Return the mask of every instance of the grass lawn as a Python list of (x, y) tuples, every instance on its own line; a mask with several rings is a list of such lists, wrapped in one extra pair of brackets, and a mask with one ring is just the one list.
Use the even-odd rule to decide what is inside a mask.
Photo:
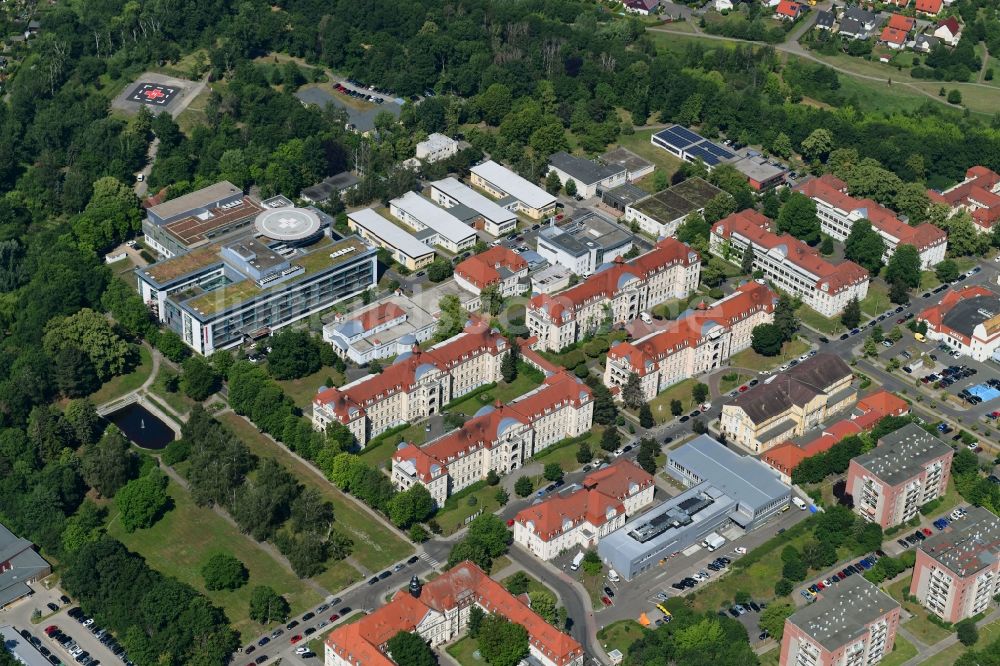
[(750, 348), (742, 351), (731, 357), (730, 366), (757, 371), (768, 370), (779, 366), (794, 358), (796, 358), (809, 350), (809, 345), (802, 340), (796, 339), (784, 344), (781, 354), (773, 357), (762, 356)]
[(291, 380), (283, 380), (277, 382), (298, 407), (304, 410), (309, 408), (318, 389), (325, 384), (327, 378), (333, 378), (335, 386), (340, 386), (345, 383), (343, 375), (330, 366), (324, 366), (319, 371), (299, 379)]
[(619, 650), (623, 655), (627, 655), (629, 648), (634, 642), (645, 634), (647, 630), (634, 620), (628, 619), (612, 623), (597, 632), (597, 637), (606, 651)]
[(947, 637), (951, 632), (931, 622), (928, 618), (928, 612), (918, 603), (903, 600), (903, 592), (909, 590), (912, 576), (907, 577), (889, 586), (886, 591), (902, 605), (913, 617), (904, 623), (906, 629), (910, 632), (920, 641), (929, 646), (937, 643)]
[(860, 303), (862, 312), (870, 317), (878, 316), (892, 305), (888, 297), (888, 287), (884, 282), (878, 281), (871, 281), (868, 290), (866, 297)]
[(807, 326), (827, 335), (839, 335), (845, 328), (838, 318), (840, 317), (829, 318), (822, 315), (807, 305), (802, 305), (796, 313), (801, 321)]
[[(934, 666), (951, 666), (969, 649), (958, 641), (956, 643), (936, 654), (933, 662)], [(888, 659), (884, 659), (881, 664), (889, 663)], [(900, 636), (897, 634), (896, 642), (898, 643)], [(898, 666), (901, 662), (891, 662)]]
[(606, 574), (603, 569), (598, 575), (589, 575), (581, 569), (581, 576), (580, 581), (584, 586), (587, 591), (591, 601), (592, 607), (595, 610), (604, 608), (601, 598), (603, 595), (603, 588), (606, 584)]
[(477, 660), (473, 655), (478, 649), (478, 644), (477, 640), (466, 636), (446, 648), (447, 653), (457, 662), (462, 666), (472, 666), (484, 663), (481, 658)]
[[(153, 527), (128, 534), (116, 519), (117, 512), (111, 504), (108, 532), (132, 550), (142, 555), (153, 568), (193, 586), (225, 610), (232, 626), (246, 639), (259, 633), (262, 627), (248, 618), (249, 601), (252, 588), (258, 585), (268, 585), (285, 595), (295, 616), (322, 601), (320, 595), (275, 560), (250, 537), (244, 534), (210, 509), (196, 506), (188, 493), (171, 481), (167, 490), (175, 506)], [(212, 555), (219, 552), (233, 554), (243, 562), (250, 574), (247, 585), (233, 591), (205, 591), (200, 571), (202, 564)]]
[[(551, 595), (555, 598), (557, 597), (553, 590), (541, 582), (531, 574), (521, 571), (528, 579), (528, 584), (527, 591), (529, 595), (535, 592), (545, 592)], [(510, 575), (500, 581), (504, 586), (506, 588), (508, 582), (515, 574)]]
[(148, 390), (160, 401), (164, 403), (179, 415), (187, 414), (193, 407), (197, 403), (186, 396), (179, 387), (175, 392), (169, 391), (166, 386), (167, 379), (176, 374), (173, 370), (164, 364), (160, 368), (154, 381)]
[(682, 163), (680, 159), (672, 155), (665, 150), (652, 144), (650, 137), (660, 129), (655, 129), (636, 130), (633, 135), (620, 135), (618, 145), (631, 151), (654, 164), (656, 170), (664, 172), (669, 179), (680, 167)]
[(500, 508), (500, 503), (494, 498), (500, 486), (486, 486), (458, 500), (453, 508), (444, 508), (434, 516), (445, 535), (452, 534), (463, 527), (467, 518), (480, 511), (491, 513)]
[(104, 383), (102, 387), (89, 396), (90, 400), (97, 406), (127, 394), (139, 388), (152, 373), (152, 360), (151, 351), (144, 345), (139, 345), (139, 363), (131, 373), (114, 377)]
[(936, 272), (932, 270), (922, 271), (919, 287), (920, 290), (927, 290), (932, 289), (940, 285), (940, 280), (936, 277)]
[(781, 650), (780, 644), (769, 651), (759, 655), (758, 658), (760, 666), (778, 666), (779, 663)]
[(746, 382), (752, 379), (750, 376), (736, 372), (734, 372), (723, 376), (719, 383), (719, 389), (720, 393), (727, 393), (731, 391)]
[(207, 124), (207, 116), (205, 111), (212, 92), (212, 87), (209, 85), (193, 99), (186, 109), (179, 114), (177, 118), (177, 122), (182, 132), (189, 134), (196, 125), (203, 125)]
[[(285, 448), (275, 444), (244, 419), (233, 413), (227, 413), (219, 417), (221, 421), (234, 430), (253, 453), (259, 456), (275, 458), (302, 483), (317, 488), (334, 506), (335, 526), (354, 540), (353, 558), (370, 571), (375, 572), (412, 554), (414, 549), (409, 543), (399, 538), (380, 522), (373, 519), (367, 512), (360, 509), (355, 502), (329, 483), (321, 480), (288, 452)], [(316, 577), (317, 582), (333, 592), (360, 578), (360, 573), (346, 562), (331, 561), (326, 572)]]
[(379, 442), (375, 445), (370, 444), (362, 450), (360, 456), (366, 462), (377, 467), (386, 467), (399, 442), (409, 442), (418, 446), (424, 444), (427, 440), (427, 434), (424, 421), (410, 425), (404, 430)]
[[(559, 464), (564, 471), (570, 471), (578, 469), (584, 465), (576, 461), (576, 454), (580, 444), (576, 441), (561, 446), (555, 444), (548, 448), (544, 449), (534, 456), (534, 459), (546, 464), (554, 462)], [(600, 443), (605, 427), (594, 423), (586, 441), (594, 457), (601, 453)]]
[(526, 373), (518, 373), (517, 377), (509, 384), (501, 380), (495, 388), (480, 394), (475, 395), (456, 403), (445, 411), (452, 413), (462, 413), (471, 418), (481, 408), (486, 405), (490, 405), (497, 400), (505, 404), (510, 402), (536, 388), (540, 385), (534, 378)]
[[(335, 628), (339, 626), (354, 623), (367, 614), (361, 611), (357, 611), (344, 618), (340, 618), (334, 623), (317, 632), (307, 644), (310, 650), (316, 654), (321, 656), (325, 654), (324, 644), (324, 640), (327, 634)], [(331, 615), (336, 609), (330, 609)]]
[(674, 419), (670, 407), (672, 400), (676, 399), (681, 401), (684, 413), (694, 408), (696, 404), (692, 395), (693, 386), (698, 383), (698, 379), (690, 378), (673, 385), (656, 396), (649, 404), (655, 421), (659, 424)]
[[(883, 666), (900, 666), (917, 654), (917, 648), (898, 632), (897, 632), (894, 643), (893, 651), (880, 662)], [(935, 663), (940, 663), (935, 657)]]

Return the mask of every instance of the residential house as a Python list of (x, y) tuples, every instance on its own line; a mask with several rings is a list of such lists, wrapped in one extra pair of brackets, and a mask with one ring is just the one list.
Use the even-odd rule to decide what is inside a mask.
[(715, 10), (719, 12), (728, 11), (733, 9), (733, 4), (732, 0), (715, 0), (714, 5)]
[(819, 10), (816, 15), (816, 20), (814, 24), (815, 29), (824, 30), (832, 31), (836, 24), (836, 17), (831, 11)]
[(866, 10), (856, 6), (845, 7), (840, 17), (840, 27), (839, 34), (854, 39), (865, 40), (870, 38), (878, 23), (878, 15), (874, 12)]
[(48, 562), (39, 555), (31, 541), (16, 536), (0, 523), (0, 609), (4, 609), (19, 600), (30, 596), (35, 593), (29, 585), (37, 582), (51, 573), (51, 568)]
[(957, 45), (961, 38), (961, 26), (955, 17), (951, 16), (946, 19), (939, 22), (933, 33), (933, 35), (941, 40), (948, 45), (953, 47)]
[(660, 4), (659, 0), (625, 0), (624, 5), (626, 12), (646, 16), (655, 12)]
[(886, 25), (881, 34), (879, 41), (893, 49), (900, 49), (904, 47), (907, 41), (910, 31), (912, 31), (915, 25), (915, 21), (913, 18), (904, 16), (899, 14), (894, 14)]
[(607, 355), (604, 382), (620, 399), (620, 392), (634, 372), (639, 378), (644, 400), (648, 402), (668, 387), (684, 379), (727, 365), (731, 356), (751, 346), (752, 330), (756, 325), (773, 322), (773, 312), (777, 297), (763, 282), (751, 281), (742, 285), (732, 294), (710, 306), (705, 306), (679, 314), (678, 319), (667, 322), (665, 328), (632, 342), (620, 342), (611, 347)]
[(798, 19), (807, 9), (807, 5), (791, 0), (781, 0), (777, 6), (774, 15), (776, 19), (793, 21)]
[(943, 0), (916, 0), (915, 5), (916, 12), (932, 16), (939, 14), (943, 5)]
[(940, 42), (939, 38), (921, 33), (916, 36), (913, 47), (915, 51), (926, 53), (931, 52)]

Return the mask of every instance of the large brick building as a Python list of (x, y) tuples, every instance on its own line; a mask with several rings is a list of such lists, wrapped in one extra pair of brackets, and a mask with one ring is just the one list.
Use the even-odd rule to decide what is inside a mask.
[(461, 427), (421, 447), (402, 443), (392, 458), (392, 482), (403, 491), (418, 483), (423, 484), (440, 507), (448, 496), (486, 477), (491, 470), (503, 475), (521, 467), (527, 459), (548, 446), (565, 438), (579, 436), (589, 431), (593, 421), (593, 403), (591, 390), (577, 378), (561, 370), (547, 377), (542, 386), (506, 405), (499, 403), (484, 407)]
[(627, 519), (652, 502), (655, 486), (652, 476), (627, 459), (620, 459), (608, 467), (589, 473), (582, 482), (582, 488), (565, 495), (557, 494), (542, 502), (520, 511), (514, 519), (514, 541), (541, 559), (550, 560), (566, 550), (576, 547), (585, 549), (596, 547), (600, 538), (623, 526)]
[(789, 439), (803, 434), (819, 426), (830, 416), (847, 408), (856, 401), (856, 389), (852, 384), (853, 374), (849, 366), (837, 355), (821, 353), (800, 363), (793, 368), (770, 377), (763, 383), (739, 395), (723, 407), (720, 422), (721, 431), (728, 440), (756, 454), (760, 454)]
[(510, 350), (505, 337), (482, 322), (476, 321), (468, 324), (462, 333), (425, 351), (414, 345), (412, 352), (402, 354), (379, 374), (369, 375), (338, 388), (324, 388), (313, 399), (313, 427), (319, 430), (325, 429), (330, 422), (337, 421), (348, 427), (362, 447), (372, 438), (394, 426), (419, 420), (440, 412), (442, 406), (480, 386), (500, 380), (502, 359)]
[(978, 231), (989, 232), (1000, 218), (1000, 175), (984, 166), (975, 166), (968, 169), (964, 180), (951, 188), (940, 192), (929, 189), (927, 193), (932, 202), (947, 204), (953, 214), (965, 209), (969, 212)]
[(762, 271), (765, 277), (781, 290), (800, 297), (804, 303), (826, 317), (837, 316), (854, 296), (860, 301), (866, 296), (869, 282), (869, 273), (851, 260), (835, 264), (821, 257), (817, 251), (792, 235), (775, 233), (773, 221), (750, 208), (731, 215), (713, 225), (710, 240), (710, 252), (739, 265), (749, 247), (753, 252), (753, 269)]
[(666, 328), (635, 341), (616, 344), (608, 352), (604, 378), (604, 384), (613, 389), (624, 387), (633, 372), (639, 377), (645, 401), (650, 401), (660, 392), (679, 381), (725, 365), (733, 354), (750, 347), (753, 327), (773, 321), (773, 310), (778, 297), (762, 282), (750, 281), (741, 286), (732, 294), (709, 307), (687, 311), (668, 323)]
[(557, 351), (596, 331), (603, 324), (619, 324), (638, 318), (641, 312), (670, 299), (683, 298), (697, 287), (700, 274), (700, 258), (698, 253), (676, 239), (669, 238), (659, 241), (653, 250), (627, 262), (618, 259), (611, 266), (603, 268), (578, 285), (558, 294), (540, 294), (533, 297), (527, 307), (526, 322), (531, 334), (537, 337), (539, 348)]
[(964, 518), (953, 522), (942, 531), (928, 538), (918, 546), (910, 591), (925, 607), (946, 622), (955, 622), (979, 614), (987, 609), (992, 598), (1000, 592), (1000, 518), (983, 507), (971, 507)]
[(584, 648), (576, 641), (547, 622), (528, 606), (525, 596), (515, 597), (473, 563), (466, 560), (434, 580), (421, 586), (414, 578), (408, 590), (399, 590), (388, 603), (356, 621), (339, 625), (325, 639), (325, 666), (396, 666), (387, 652), (387, 643), (399, 632), (416, 633), (433, 647), (459, 638), (466, 630), (471, 609), (477, 606), (486, 613), (496, 613), (525, 628), (528, 632), (530, 657), (543, 666), (583, 666)]
[(781, 646), (779, 666), (868, 666), (879, 663), (883, 657), (892, 651), (900, 616), (900, 604), (859, 575), (850, 577), (821, 591), (816, 601), (799, 609), (786, 619)]
[(927, 337), (932, 340), (941, 341), (964, 354), (978, 361), (985, 361), (997, 356), (1000, 351), (1000, 295), (985, 287), (977, 285), (948, 291), (938, 303), (929, 307), (919, 314), (918, 320), (927, 323)]
[(876, 448), (851, 460), (847, 473), (846, 490), (854, 499), (854, 512), (886, 529), (916, 517), (921, 506), (945, 494), (950, 474), (950, 465), (954, 452), (952, 448), (916, 424), (909, 424), (881, 438)]

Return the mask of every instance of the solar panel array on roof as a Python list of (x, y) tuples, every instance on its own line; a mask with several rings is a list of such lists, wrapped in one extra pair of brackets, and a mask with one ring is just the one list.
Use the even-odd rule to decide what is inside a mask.
[(700, 158), (708, 167), (714, 167), (722, 161), (705, 147), (705, 144), (700, 144), (698, 145), (689, 147), (684, 151), (690, 156)]
[(700, 146), (703, 147), (714, 155), (723, 160), (735, 157), (735, 154), (722, 147), (714, 143), (706, 141), (706, 142)]
[[(663, 142), (680, 150), (684, 150), (689, 146), (703, 140), (701, 137), (685, 129), (678, 126), (674, 126), (660, 131), (655, 136)], [(686, 136), (680, 132), (683, 132), (690, 136)]]
[(696, 143), (705, 139), (703, 137), (692, 131), (680, 126), (675, 126), (670, 129), (674, 134), (683, 139), (687, 140), (691, 143)]

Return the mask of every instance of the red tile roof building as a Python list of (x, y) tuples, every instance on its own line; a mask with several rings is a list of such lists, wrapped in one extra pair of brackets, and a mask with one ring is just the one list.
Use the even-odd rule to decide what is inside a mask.
[(1000, 352), (1000, 295), (983, 286), (968, 286), (957, 290), (948, 290), (938, 303), (929, 307), (919, 314), (917, 320), (927, 322), (927, 338), (943, 342), (978, 361), (988, 360)]
[(713, 225), (710, 240), (711, 253), (721, 256), (728, 254), (728, 260), (739, 265), (746, 247), (752, 247), (754, 252), (753, 269), (763, 271), (765, 278), (783, 290), (801, 297), (803, 302), (824, 316), (831, 317), (839, 314), (854, 296), (861, 300), (867, 295), (869, 273), (854, 262), (848, 261), (834, 264), (821, 257), (817, 251), (788, 234), (776, 234), (770, 219), (750, 208), (731, 215)]
[(498, 403), (483, 408), (459, 428), (421, 447), (409, 443), (401, 444), (392, 457), (392, 482), (403, 491), (418, 483), (426, 487), (439, 506), (443, 506), (447, 497), (487, 477), (491, 470), (503, 475), (513, 472), (539, 451), (565, 438), (582, 435), (591, 429), (593, 420), (592, 392), (586, 384), (562, 369), (544, 379), (542, 386), (506, 405)]
[(932, 15), (937, 15), (942, 9), (943, 0), (916, 0), (915, 7), (917, 12)]
[(726, 365), (732, 355), (750, 346), (753, 328), (759, 324), (771, 322), (777, 297), (765, 284), (750, 281), (738, 288), (734, 293), (712, 305), (683, 313), (675, 320), (667, 322), (666, 328), (635, 341), (615, 344), (608, 352), (604, 377), (605, 384), (614, 390), (624, 387), (632, 373), (638, 375), (645, 400), (649, 401), (666, 388), (684, 379)]
[(927, 269), (944, 260), (947, 247), (947, 234), (942, 230), (928, 223), (911, 226), (901, 220), (890, 210), (870, 199), (858, 199), (847, 195), (847, 184), (829, 173), (800, 185), (795, 189), (816, 201), (822, 231), (840, 242), (846, 240), (854, 223), (861, 219), (867, 219), (883, 239), (886, 249), (883, 259), (886, 263), (899, 244), (912, 245), (918, 250), (923, 268)]
[(468, 323), (464, 332), (425, 351), (414, 345), (412, 352), (401, 355), (379, 374), (370, 375), (340, 387), (321, 389), (313, 399), (313, 426), (322, 431), (335, 420), (349, 427), (360, 445), (364, 446), (370, 438), (399, 424), (416, 421), (439, 412), (442, 405), (482, 385), (499, 380), (501, 360), (509, 351), (506, 338), (483, 322)]
[(903, 400), (891, 393), (883, 390), (869, 395), (857, 402), (852, 416), (825, 427), (819, 436), (809, 441), (801, 443), (787, 441), (766, 451), (761, 457), (761, 461), (775, 469), (786, 483), (791, 483), (791, 475), (795, 468), (805, 459), (827, 451), (847, 436), (859, 434), (873, 428), (877, 422), (886, 416), (900, 416), (909, 413), (909, 405)]
[(700, 258), (698, 253), (676, 239), (667, 238), (658, 242), (653, 250), (626, 262), (618, 258), (614, 264), (595, 273), (579, 284), (557, 294), (539, 294), (533, 297), (527, 307), (526, 320), (530, 333), (538, 338), (537, 348), (557, 351), (576, 342), (603, 324), (610, 314), (611, 324), (624, 323), (638, 318), (641, 312), (670, 299), (684, 297), (698, 286), (700, 274)]
[(991, 231), (993, 226), (1000, 218), (1000, 175), (983, 166), (976, 166), (968, 169), (964, 180), (951, 188), (940, 192), (928, 190), (927, 194), (933, 202), (949, 205), (953, 214), (965, 209), (970, 213), (977, 229), (982, 232)]
[(952, 16), (939, 22), (933, 33), (934, 36), (940, 39), (950, 46), (957, 46), (961, 38), (961, 25), (954, 16)]
[(781, 0), (775, 10), (775, 17), (784, 20), (794, 20), (798, 18), (804, 10), (805, 8), (803, 4), (790, 0)]
[(514, 540), (537, 557), (548, 561), (566, 550), (574, 548), (586, 549), (596, 547), (599, 539), (624, 525), (628, 517), (634, 517), (639, 510), (652, 502), (655, 484), (652, 476), (627, 459), (620, 459), (609, 466), (591, 473), (583, 479), (582, 488), (564, 496), (557, 494), (518, 513), (514, 520)]
[(457, 284), (468, 291), (478, 294), (489, 285), (497, 285), (504, 298), (528, 291), (530, 285), (527, 277), (529, 264), (519, 254), (503, 246), (495, 246), (480, 254), (472, 256), (456, 265), (454, 273)]
[(417, 633), (433, 647), (451, 641), (464, 634), (472, 606), (478, 606), (487, 613), (496, 613), (525, 628), (528, 634), (530, 655), (546, 666), (582, 666), (584, 657), (583, 648), (579, 643), (544, 620), (522, 600), (513, 596), (472, 562), (465, 561), (414, 591), (401, 590), (385, 605), (353, 623), (339, 625), (325, 639), (325, 666), (396, 666), (386, 652), (388, 641), (400, 632)]

